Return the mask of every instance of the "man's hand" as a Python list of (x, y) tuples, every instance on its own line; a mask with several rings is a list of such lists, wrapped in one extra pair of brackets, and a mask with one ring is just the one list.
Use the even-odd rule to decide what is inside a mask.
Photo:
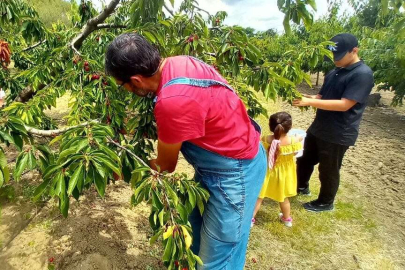
[(348, 110), (354, 106), (357, 102), (355, 100), (351, 100), (343, 98), (339, 100), (324, 100), (317, 98), (314, 99), (310, 98), (303, 97), (302, 99), (297, 99), (293, 101), (293, 106), (301, 107), (304, 106), (311, 106), (319, 109), (331, 111), (341, 111), (343, 112)]
[(176, 167), (178, 159), (178, 157), (182, 143), (173, 144), (169, 144), (165, 143), (160, 140), (158, 140), (158, 155), (156, 159), (150, 161), (150, 165), (152, 169), (156, 170), (160, 169), (160, 172), (167, 171), (170, 173), (174, 171)]
[(304, 106), (311, 106), (310, 102), (312, 98), (303, 97), (300, 99), (295, 99), (292, 104), (293, 104), (293, 106), (301, 107)]

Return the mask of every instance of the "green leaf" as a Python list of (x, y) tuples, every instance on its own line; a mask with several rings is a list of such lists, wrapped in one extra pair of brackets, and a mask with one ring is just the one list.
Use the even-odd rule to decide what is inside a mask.
[(163, 232), (162, 228), (161, 230), (159, 230), (156, 234), (151, 237), (150, 241), (150, 245), (153, 245), (160, 236), (161, 236)]
[(63, 192), (60, 197), (59, 206), (61, 212), (64, 217), (67, 218), (68, 214), (69, 204), (69, 198), (66, 194), (66, 192)]
[(164, 209), (162, 209), (159, 214), (158, 216), (160, 224), (162, 227), (164, 224)]
[(277, 5), (279, 10), (280, 8), (280, 11), (283, 7), (285, 3), (285, 0), (277, 0)]
[(0, 135), (3, 139), (3, 140), (8, 142), (12, 144), (14, 144), (14, 140), (13, 140), (12, 136), (11, 136), (8, 134), (2, 131), (0, 131)]
[(3, 168), (4, 180), (6, 184), (8, 183), (10, 179), (10, 174), (9, 169), (7, 166)]
[(193, 256), (195, 260), (196, 260), (198, 264), (202, 266), (203, 264), (203, 263), (200, 257), (194, 254)]
[(169, 262), (171, 259), (172, 254), (173, 246), (175, 243), (173, 243), (173, 237), (171, 236), (169, 236), (168, 241), (167, 240), (166, 244), (163, 257), (163, 261), (165, 262)]
[(133, 174), (132, 172), (131, 181), (130, 179), (131, 184), (131, 188), (134, 189), (135, 189), (138, 183), (138, 182), (142, 180), (142, 174), (138, 172), (134, 172)]
[(93, 160), (92, 163), (102, 178), (105, 178), (106, 176), (106, 172), (107, 168), (106, 168), (99, 163), (95, 160)]
[(12, 137), (13, 137), (14, 143), (20, 152), (21, 151), (22, 151), (23, 144), (23, 140), (21, 136), (17, 134), (14, 134), (13, 132)]
[(7, 166), (7, 159), (2, 149), (0, 149), (0, 168), (3, 168)]
[(176, 209), (180, 215), (180, 216), (183, 221), (187, 221), (188, 217), (188, 214), (185, 208), (182, 204), (178, 204), (176, 208)]
[(139, 194), (148, 183), (148, 181), (147, 180), (143, 181), (135, 190), (134, 193), (135, 197), (138, 197)]
[(114, 160), (118, 163), (120, 163), (120, 159), (116, 153), (107, 147), (103, 145), (100, 144), (99, 146), (102, 151), (106, 153), (108, 157)]
[(151, 43), (155, 43), (156, 41), (156, 40), (155, 36), (151, 33), (147, 31), (143, 31), (142, 33)]
[(62, 172), (61, 172), (56, 176), (55, 180), (56, 184), (55, 193), (56, 196), (59, 196), (66, 191), (64, 190), (66, 189), (64, 176)]
[(32, 170), (33, 169), (36, 167), (36, 160), (34, 154), (32, 150), (30, 150), (28, 154), (28, 156), (27, 167)]
[(44, 173), (43, 174), (43, 179), (48, 179), (56, 170), (61, 169), (61, 166), (59, 165), (52, 165), (48, 167), (47, 167)]
[(63, 135), (58, 135), (60, 136), (57, 136), (53, 139), (50, 141), (49, 145), (51, 145), (57, 142), (63, 138)]
[(178, 205), (178, 197), (177, 195), (171, 187), (167, 182), (163, 180), (163, 182), (169, 197), (170, 197), (175, 207)]
[(140, 167), (136, 168), (133, 172), (134, 173), (139, 172), (150, 171), (150, 168), (144, 167)]
[(200, 199), (197, 199), (197, 205), (200, 213), (202, 216), (205, 209), (204, 204), (202, 200), (203, 199), (198, 198)]
[(80, 181), (83, 177), (84, 172), (83, 169), (83, 163), (81, 163), (73, 174), (69, 181), (69, 184), (67, 194), (70, 195), (71, 195), (79, 180), (80, 178)]
[(121, 175), (121, 171), (120, 171), (119, 167), (118, 167), (109, 160), (107, 158), (103, 158), (99, 156), (98, 156), (94, 158), (96, 160), (103, 165), (105, 165), (111, 169), (116, 173), (119, 175)]
[(307, 3), (312, 7), (314, 11), (317, 11), (317, 8), (315, 0), (307, 0)]
[(75, 154), (78, 152), (76, 148), (74, 147), (71, 148), (67, 149), (63, 151), (59, 154), (59, 159), (58, 157), (57, 163), (62, 163), (60, 162), (65, 161), (64, 158), (70, 155)]
[(44, 180), (43, 183), (40, 184), (35, 190), (33, 196), (34, 201), (37, 201), (41, 196), (44, 192), (51, 181), (51, 178)]
[(152, 188), (152, 205), (157, 209), (162, 209), (163, 207), (163, 205), (159, 197), (157, 196), (156, 191), (155, 192)]
[(18, 159), (17, 158), (17, 163), (15, 167), (14, 174), (14, 178), (18, 181), (21, 175), (27, 166), (28, 160), (28, 153), (24, 152), (23, 152), (19, 155), (23, 155), (23, 157)]
[(196, 196), (195, 191), (194, 191), (192, 186), (190, 186), (190, 188), (188, 190), (188, 195), (190, 203), (193, 209), (196, 205)]
[(94, 170), (93, 171), (93, 179), (96, 186), (96, 188), (98, 192), (101, 197), (104, 197), (105, 193), (106, 185), (107, 185), (106, 180), (102, 177)]

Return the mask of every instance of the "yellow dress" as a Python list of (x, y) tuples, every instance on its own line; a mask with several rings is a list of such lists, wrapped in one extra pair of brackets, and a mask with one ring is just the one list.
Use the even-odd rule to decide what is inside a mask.
[[(286, 198), (294, 196), (297, 194), (297, 183), (296, 166), (295, 153), (302, 149), (302, 143), (299, 141), (293, 142), (298, 139), (291, 138), (291, 144), (287, 145), (279, 146), (278, 154), (276, 162), (272, 170), (268, 168), (264, 182), (260, 193), (259, 198), (267, 197), (279, 202), (283, 202)], [(263, 146), (264, 146), (268, 155), (270, 144), (266, 140), (266, 135), (262, 139)]]

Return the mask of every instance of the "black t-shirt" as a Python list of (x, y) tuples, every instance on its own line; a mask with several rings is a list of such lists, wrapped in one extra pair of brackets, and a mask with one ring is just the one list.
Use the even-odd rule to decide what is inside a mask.
[(357, 102), (352, 108), (344, 112), (330, 111), (318, 109), (316, 115), (315, 120), (309, 128), (308, 132), (321, 139), (329, 142), (341, 145), (349, 146), (353, 146), (358, 136), (359, 125), (362, 115), (365, 109), (368, 97), (374, 85), (373, 72), (362, 60), (346, 68), (336, 68), (326, 75), (325, 81), (319, 93), (323, 100), (339, 100), (343, 98), (353, 100)]

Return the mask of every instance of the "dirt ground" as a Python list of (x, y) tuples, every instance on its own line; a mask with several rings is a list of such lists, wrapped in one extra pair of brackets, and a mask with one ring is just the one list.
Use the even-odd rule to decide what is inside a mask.
[[(284, 252), (277, 255), (276, 251), (259, 250), (268, 241), (282, 241), (284, 232), (260, 223), (253, 229), (246, 268), (253, 269), (405, 269), (405, 149), (405, 110), (389, 107), (390, 93), (383, 93), (382, 106), (366, 109), (356, 146), (351, 148), (346, 155), (342, 170), (342, 189), (337, 196), (343, 203), (353, 201), (356, 209), (364, 209), (360, 217), (355, 215), (348, 221), (338, 222), (333, 229), (335, 236), (333, 246), (343, 246), (341, 250), (332, 249), (321, 254), (309, 254), (307, 259), (293, 245), (288, 246)], [(108, 187), (105, 198), (101, 199), (94, 190), (89, 191), (79, 202), (72, 200), (69, 216), (66, 220), (59, 214), (56, 202), (52, 200), (42, 204), (34, 204), (28, 199), (35, 186), (40, 183), (35, 173), (27, 173), (15, 187), (16, 199), (12, 201), (2, 201), (0, 221), (0, 270), (26, 270), (48, 269), (48, 258), (53, 258), (57, 269), (73, 270), (78, 269), (88, 270), (93, 269), (107, 270), (114, 269), (163, 269), (159, 262), (160, 255), (158, 246), (149, 246), (148, 239), (151, 235), (147, 219), (149, 210), (145, 204), (132, 209), (129, 203), (131, 191), (129, 186), (121, 182)], [(266, 106), (275, 110), (287, 110), (292, 114), (295, 128), (307, 129), (315, 114), (312, 110), (303, 112), (282, 102), (275, 103), (269, 102)], [(364, 238), (354, 239), (350, 237), (350, 228), (340, 230), (338, 226), (357, 227), (356, 219), (363, 221), (364, 217), (372, 222), (375, 233)], [(376, 253), (364, 254), (352, 253), (344, 247), (353, 247), (374, 238), (379, 247)], [(368, 263), (373, 260), (372, 256), (388, 259), (390, 265)], [(252, 262), (252, 258), (261, 252), (271, 259)], [(182, 159), (178, 169), (190, 173), (190, 169)], [(316, 219), (305, 220), (311, 228), (317, 228)], [(301, 87), (303, 92), (317, 92), (306, 87)], [(293, 261), (308, 260), (308, 264), (300, 264)], [(263, 217), (267, 215), (266, 209), (258, 216)], [(272, 212), (277, 207), (270, 204)], [(317, 181), (315, 176), (312, 182)], [(322, 224), (318, 227), (323, 230)]]

